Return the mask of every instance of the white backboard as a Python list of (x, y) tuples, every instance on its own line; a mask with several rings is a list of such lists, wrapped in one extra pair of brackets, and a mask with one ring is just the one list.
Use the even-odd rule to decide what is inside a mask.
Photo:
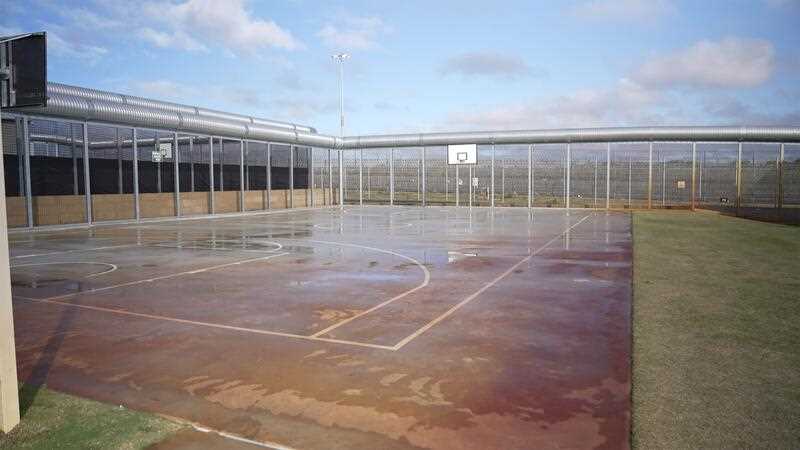
[(166, 159), (171, 159), (172, 157), (172, 144), (170, 143), (159, 143), (159, 150), (161, 154), (162, 157)]
[(477, 164), (477, 144), (460, 144), (458, 145), (448, 145), (447, 151), (448, 155), (448, 165), (473, 165)]

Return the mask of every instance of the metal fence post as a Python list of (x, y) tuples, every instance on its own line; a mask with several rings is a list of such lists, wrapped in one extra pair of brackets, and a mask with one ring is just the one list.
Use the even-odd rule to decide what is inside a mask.
[(653, 148), (653, 144), (652, 140), (649, 144), (648, 161), (648, 197), (647, 204), (648, 209), (652, 209), (652, 178)]
[(455, 167), (455, 175), (456, 179), (455, 188), (455, 197), (456, 207), (460, 206), (459, 205), (460, 188), (459, 183), (460, 183), (459, 172), (459, 167), (457, 164)]
[(266, 208), (271, 210), (271, 186), (272, 182), (271, 177), (271, 143), (267, 143), (266, 156), (266, 164), (265, 168), (266, 174), (266, 193), (267, 191)]
[(83, 139), (84, 159), (83, 163), (84, 171), (84, 179), (86, 214), (86, 222), (90, 225), (92, 222), (92, 208), (90, 167), (89, 158), (88, 126), (86, 122), (83, 122), (82, 126), (83, 134)]
[(115, 128), (116, 147), (117, 153), (117, 164), (118, 186), (118, 194), (123, 194), (123, 180), (122, 165), (121, 144), (119, 128)]
[(246, 210), (245, 205), (245, 172), (244, 168), (245, 154), (245, 142), (242, 140), (240, 140), (240, 193), (239, 197), (240, 205), (240, 211), (243, 212)]
[(390, 150), (389, 170), (390, 192), (390, 205), (391, 207), (394, 203), (394, 149), (393, 146)]
[(571, 174), (571, 143), (567, 143), (566, 156), (566, 175), (565, 198), (565, 203), (566, 209), (570, 209), (570, 196)]
[(598, 188), (597, 184), (598, 180), (598, 172), (599, 158), (597, 154), (595, 153), (594, 179), (593, 188), (593, 208), (596, 209), (597, 207), (597, 192)]
[[(24, 161), (23, 165), (24, 171), (24, 192), (26, 208), (26, 223), (29, 228), (34, 226), (32, 197), (33, 197), (32, 191), (30, 163), (31, 143), (30, 145), (29, 121), (27, 117), (22, 119), (23, 144), (21, 149), (24, 153)], [(19, 156), (19, 149), (18, 147), (18, 158)]]
[(194, 165), (193, 136), (190, 136), (188, 142), (189, 163), (190, 173), (190, 191), (195, 193), (195, 182)]
[(315, 196), (314, 163), (314, 148), (309, 146), (307, 150), (308, 160), (308, 180), (307, 184), (310, 185), (310, 206), (315, 208)]
[(469, 204), (469, 208), (471, 209), (472, 208), (473, 200), (473, 168), (470, 164), (468, 172), (469, 177), (468, 184), (468, 192), (469, 198), (468, 197)]
[(220, 153), (219, 160), (220, 169), (219, 176), (220, 192), (224, 192), (224, 166), (225, 162), (224, 159), (225, 153), (224, 140), (220, 136), (219, 141)]
[(608, 141), (606, 152), (607, 159), (606, 164), (606, 210), (610, 210), (610, 168), (611, 170), (610, 147), (611, 143)]
[(528, 209), (532, 208), (533, 181), (533, 170), (532, 160), (533, 148), (533, 144), (529, 144), (528, 153), (528, 182), (527, 203)]
[(628, 183), (628, 208), (632, 208), (632, 155), (629, 154), (629, 162)]
[(784, 194), (784, 188), (783, 177), (785, 150), (784, 148), (785, 144), (781, 142), (777, 166), (777, 193), (776, 206), (779, 210), (783, 208)]
[(289, 197), (288, 208), (293, 208), (294, 204), (294, 158), (295, 146), (290, 144), (289, 161)]
[(329, 188), (328, 190), (329, 206), (333, 204), (334, 200), (333, 191), (332, 168), (332, 150), (328, 149), (327, 161), (328, 169), (327, 175)]
[[(157, 186), (157, 192), (160, 193), (162, 192), (161, 165), (161, 161), (156, 162)], [(158, 136), (158, 132), (155, 132), (154, 143), (154, 151), (159, 151), (160, 141), (160, 137)]]
[(422, 206), (425, 207), (427, 202), (426, 197), (426, 148), (423, 146), (421, 150), (422, 154), (421, 163), (421, 169), (422, 197)]
[(140, 221), (140, 199), (139, 188), (138, 165), (138, 144), (137, 129), (132, 127), (132, 140), (133, 162), (133, 180), (134, 202), (135, 217), (136, 221)]
[(742, 145), (741, 140), (738, 144), (737, 160), (736, 169), (736, 212), (737, 216), (740, 215), (741, 202), (742, 172)]
[(181, 217), (181, 207), (179, 171), (179, 162), (180, 164), (178, 141), (178, 134), (174, 132), (173, 137), (173, 156), (174, 168), (173, 172), (174, 176), (174, 197), (175, 211), (176, 217)]
[(491, 184), (490, 191), (490, 205), (493, 209), (495, 206), (495, 156), (496, 152), (494, 143), (492, 144), (491, 163), (491, 173), (490, 180)]
[(77, 143), (75, 137), (75, 129), (74, 124), (70, 124), (70, 136), (72, 147), (72, 158), (73, 180), (73, 195), (77, 196), (79, 193), (78, 172), (77, 165)]
[(215, 194), (214, 187), (215, 189), (214, 176), (214, 170), (213, 141), (214, 140), (212, 136), (209, 136), (209, 181), (210, 185), (209, 190), (210, 214), (215, 214)]
[(359, 150), (359, 206), (363, 206), (363, 148)]
[(696, 142), (692, 142), (692, 161), (691, 178), (692, 176), (691, 183), (691, 195), (690, 208), (693, 212), (695, 209), (696, 181)]
[(344, 183), (344, 158), (343, 151), (345, 150), (340, 149), (338, 153), (338, 163), (339, 171), (338, 175), (339, 181), (339, 201), (340, 209), (343, 209), (344, 205), (345, 197), (344, 192), (345, 188)]

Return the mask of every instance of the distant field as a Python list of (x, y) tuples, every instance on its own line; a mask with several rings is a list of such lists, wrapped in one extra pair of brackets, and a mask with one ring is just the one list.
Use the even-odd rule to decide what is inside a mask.
[(664, 212), (637, 212), (633, 214), (635, 255), (634, 272), (633, 445), (641, 449), (738, 449), (751, 448), (800, 449), (800, 227), (771, 224), (706, 213)]

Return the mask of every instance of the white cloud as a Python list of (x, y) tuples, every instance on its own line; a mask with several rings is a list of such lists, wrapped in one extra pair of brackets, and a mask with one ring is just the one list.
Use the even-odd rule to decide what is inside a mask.
[(521, 58), (513, 56), (492, 52), (474, 52), (459, 55), (451, 58), (444, 63), (439, 71), (444, 74), (450, 74), (454, 73), (466, 76), (489, 76), (511, 78), (543, 73), (539, 71), (534, 72), (530, 66)]
[(162, 32), (146, 27), (139, 30), (137, 34), (140, 38), (162, 48), (174, 48), (191, 51), (204, 51), (208, 50), (206, 46), (187, 35), (181, 31), (177, 31), (172, 34)]
[(774, 48), (770, 42), (757, 39), (745, 39), (729, 37), (717, 42), (703, 40), (689, 47), (669, 54), (658, 56), (644, 63), (634, 74), (634, 78), (642, 84), (658, 86), (745, 87), (757, 86), (768, 80), (775, 67)]
[[(182, 3), (163, 2), (149, 2), (142, 7), (146, 15), (160, 23), (164, 30), (145, 35), (147, 40), (157, 45), (164, 44), (181, 49), (196, 50), (219, 45), (234, 53), (251, 53), (257, 50), (269, 47), (287, 50), (303, 49), (303, 44), (294, 37), (289, 31), (285, 30), (272, 21), (253, 17), (243, 0), (188, 0)], [(160, 35), (169, 35), (168, 40)]]
[(386, 25), (381, 18), (373, 16), (363, 17), (359, 17), (347, 15), (342, 15), (333, 23), (328, 23), (316, 34), (323, 42), (326, 46), (340, 50), (365, 50), (374, 49), (379, 47), (378, 40), (380, 37), (391, 32), (391, 28)]
[(664, 119), (658, 107), (665, 97), (662, 93), (648, 89), (628, 79), (622, 79), (611, 88), (582, 90), (569, 95), (547, 97), (486, 108), (476, 107), (477, 112), (457, 112), (450, 115), (445, 121), (444, 128), (471, 129), (530, 129), (580, 127), (615, 126), (629, 124), (650, 124), (661, 123)]
[(590, 0), (574, 6), (570, 11), (574, 16), (586, 20), (625, 22), (637, 21), (650, 22), (675, 13), (677, 9), (671, 0)]

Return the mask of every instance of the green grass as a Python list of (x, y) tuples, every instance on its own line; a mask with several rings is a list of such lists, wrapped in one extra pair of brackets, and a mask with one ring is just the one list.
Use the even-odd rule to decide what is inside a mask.
[(633, 214), (635, 255), (634, 270), (633, 445), (641, 449), (800, 449), (800, 228), (734, 218), (708, 213), (666, 212), (637, 212)]
[[(36, 388), (26, 386), (21, 389), (20, 396), (25, 409), (21, 423), (7, 435), (0, 434), (0, 449), (141, 449), (162, 440), (167, 436), (179, 430), (183, 426), (156, 416), (59, 393), (43, 388), (36, 392)], [(29, 400), (33, 400), (29, 406), (24, 404)]]

